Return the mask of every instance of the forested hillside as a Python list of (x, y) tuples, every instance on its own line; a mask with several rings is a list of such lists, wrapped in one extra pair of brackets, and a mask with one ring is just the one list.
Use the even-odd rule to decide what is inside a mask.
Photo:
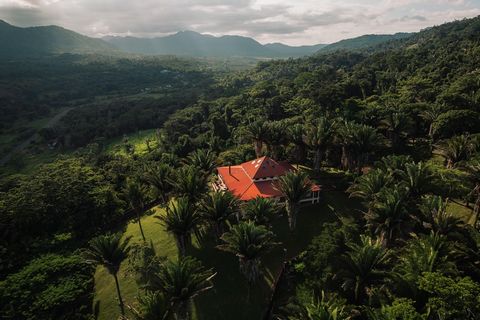
[(3, 58), (7, 58), (23, 56), (28, 57), (35, 57), (42, 54), (77, 53), (102, 53), (106, 54), (115, 52), (116, 48), (108, 43), (99, 39), (91, 38), (57, 26), (49, 26), (22, 28), (11, 25), (2, 20), (0, 20), (0, 55)]
[[(48, 134), (71, 141), (66, 148), (75, 149), (27, 175), (19, 174), (3, 176), (0, 186), (0, 314), (7, 319), (89, 319), (97, 314), (101, 320), (114, 318), (143, 319), (348, 319), (479, 319), (480, 307), (480, 17), (440, 25), (366, 50), (343, 50), (300, 59), (261, 62), (253, 69), (226, 75), (153, 66), (143, 61), (119, 60), (115, 63), (73, 64), (84, 77), (85, 92), (98, 96), (126, 90), (149, 90), (164, 85), (162, 68), (175, 75), (165, 80), (179, 91), (154, 100), (108, 99), (99, 104), (88, 104), (69, 115)], [(283, 197), (279, 203), (261, 197), (244, 204), (227, 192), (212, 193), (209, 189), (216, 166), (237, 164), (264, 155), (295, 164), (298, 169), (281, 178), (278, 187)], [(138, 153), (126, 135), (119, 145), (125, 153), (106, 152), (103, 140), (142, 128), (158, 128), (145, 142), (146, 152)], [(322, 186), (321, 204), (304, 207), (299, 203), (314, 181)], [(154, 108), (158, 104), (174, 113), (167, 115)], [(11, 70), (9, 81), (24, 79)], [(76, 97), (75, 78), (69, 97)], [(93, 271), (92, 264), (105, 266)], [(57, 81), (68, 83), (67, 75)]]

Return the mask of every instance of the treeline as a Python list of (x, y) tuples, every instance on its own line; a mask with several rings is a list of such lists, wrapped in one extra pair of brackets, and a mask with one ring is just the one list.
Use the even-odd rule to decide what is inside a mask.
[(51, 110), (68, 105), (92, 102), (95, 96), (136, 94), (147, 88), (167, 86), (172, 88), (185, 87), (185, 81), (204, 85), (208, 85), (211, 74), (203, 71), (204, 65), (197, 61), (170, 57), (155, 58), (113, 57), (97, 55), (82, 55), (64, 54), (57, 56), (40, 56), (36, 59), (22, 60), (6, 60), (0, 63), (0, 95), (2, 118), (0, 124), (3, 128), (7, 128), (18, 119), (35, 118), (46, 115), (45, 110)]
[[(247, 281), (253, 283), (261, 271), (260, 256), (275, 241), (267, 223), (261, 219), (271, 204), (262, 206), (262, 215), (255, 210), (232, 214), (233, 201), (211, 199), (205, 193), (206, 182), (215, 164), (233, 164), (264, 154), (312, 167), (312, 178), (320, 176), (325, 166), (340, 170), (355, 178), (349, 191), (365, 201), (365, 213), (352, 212), (350, 219), (326, 227), (296, 264), (296, 291), (289, 306), (277, 311), (287, 318), (314, 319), (321, 317), (343, 319), (474, 319), (478, 316), (479, 260), (478, 217), (480, 205), (480, 145), (478, 135), (480, 128), (479, 37), (480, 17), (430, 29), (397, 43), (393, 49), (371, 53), (338, 53), (297, 60), (262, 62), (254, 70), (217, 81), (214, 96), (205, 96), (192, 106), (174, 113), (157, 133), (157, 147), (144, 156), (114, 156), (102, 153), (98, 143), (90, 144), (71, 159), (63, 159), (46, 166), (30, 177), (11, 177), (2, 181), (0, 208), (2, 281), (0, 293), (7, 297), (1, 311), (11, 316), (16, 306), (27, 305), (19, 296), (29, 285), (17, 287), (15, 283), (39, 265), (49, 274), (49, 266), (43, 259), (48, 252), (56, 252), (68, 259), (94, 235), (108, 233), (115, 221), (121, 221), (126, 211), (141, 216), (148, 207), (172, 198), (164, 225), (176, 237), (180, 253), (189, 244), (198, 224), (207, 225), (221, 241), (221, 248), (241, 256), (244, 248), (258, 248), (256, 259), (239, 259)], [(151, 292), (161, 308), (176, 298), (165, 281), (174, 267), (161, 263), (153, 274), (162, 277)], [(446, 205), (451, 201), (462, 202), (473, 211), (475, 219), (471, 228), (450, 213)], [(212, 275), (193, 262), (184, 262), (199, 272), (199, 288), (211, 287), (207, 279)], [(62, 302), (44, 305), (42, 317), (46, 318), (65, 307)], [(220, 220), (206, 218), (206, 207), (224, 209)], [(299, 207), (286, 202), (287, 213), (292, 228)], [(82, 114), (83, 123), (101, 121), (103, 115), (91, 116), (93, 109)], [(301, 191), (306, 177), (299, 175), (288, 179)], [(98, 239), (125, 249), (115, 236), (108, 235)], [(61, 283), (53, 288), (65, 288), (63, 296), (74, 287)], [(87, 317), (86, 309), (72, 305), (82, 316)], [(92, 251), (101, 244), (96, 240), (87, 247)], [(185, 304), (178, 304), (176, 312), (185, 312)], [(82, 278), (83, 272), (75, 273), (71, 277)], [(82, 289), (75, 292), (82, 296), (87, 292)], [(76, 282), (67, 276), (66, 283)], [(226, 220), (233, 224), (227, 229)]]

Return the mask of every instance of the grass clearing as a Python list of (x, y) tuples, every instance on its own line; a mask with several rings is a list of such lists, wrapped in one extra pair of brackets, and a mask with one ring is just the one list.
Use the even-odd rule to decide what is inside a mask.
[[(195, 242), (187, 253), (201, 260), (206, 267), (213, 268), (217, 274), (214, 280), (214, 288), (196, 298), (194, 302), (194, 319), (200, 320), (231, 319), (259, 319), (267, 304), (271, 293), (271, 287), (281, 268), (285, 255), (286, 248), (287, 259), (295, 256), (305, 249), (315, 235), (320, 234), (323, 223), (337, 219), (332, 209), (340, 213), (350, 213), (360, 206), (356, 201), (348, 198), (344, 193), (335, 191), (323, 193), (320, 204), (305, 206), (298, 217), (297, 229), (293, 233), (289, 231), (286, 217), (278, 217), (272, 224), (273, 230), (277, 236), (277, 241), (282, 242), (274, 250), (265, 256), (263, 260), (265, 267), (264, 276), (250, 293), (250, 299), (248, 299), (248, 289), (246, 281), (240, 272), (237, 258), (233, 255), (216, 249), (216, 243), (214, 239), (204, 239), (201, 243)], [(119, 311), (116, 295), (114, 280), (103, 268), (99, 267), (95, 275), (95, 290), (94, 305), (98, 303), (98, 319), (103, 320), (117, 319)], [(151, 240), (158, 254), (174, 259), (177, 255), (177, 250), (173, 237), (166, 233), (153, 215), (142, 217), (142, 223), (147, 241)], [(122, 292), (125, 303), (130, 304), (134, 302), (139, 291), (132, 275), (126, 273), (126, 262), (121, 267), (119, 279)], [(138, 224), (133, 222), (128, 224), (125, 230), (125, 236), (132, 236), (132, 242), (141, 242)], [(157, 209), (154, 215), (163, 214), (163, 210)]]
[(107, 153), (123, 155), (127, 155), (124, 141), (126, 137), (128, 144), (132, 145), (134, 149), (134, 153), (138, 155), (142, 155), (149, 152), (148, 147), (146, 143), (146, 139), (151, 139), (150, 146), (154, 150), (157, 144), (155, 134), (156, 129), (149, 129), (147, 130), (141, 130), (136, 133), (130, 134), (124, 137), (120, 137), (112, 139), (106, 142), (105, 148), (105, 152)]

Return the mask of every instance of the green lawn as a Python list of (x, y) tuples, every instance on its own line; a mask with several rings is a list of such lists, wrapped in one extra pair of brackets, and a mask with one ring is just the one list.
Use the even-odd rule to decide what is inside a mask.
[[(264, 277), (252, 291), (248, 302), (248, 289), (245, 280), (239, 271), (237, 258), (233, 255), (216, 249), (214, 241), (210, 239), (204, 240), (201, 244), (195, 243), (193, 247), (188, 250), (188, 254), (198, 258), (208, 267), (214, 268), (217, 274), (214, 280), (214, 288), (202, 295), (196, 298), (194, 308), (194, 318), (200, 320), (231, 319), (259, 319), (268, 301), (271, 291), (271, 285), (279, 272), (284, 258), (284, 247), (288, 257), (292, 257), (304, 250), (313, 237), (320, 233), (323, 223), (327, 221), (334, 221), (336, 217), (331, 208), (340, 213), (354, 213), (359, 203), (347, 198), (342, 192), (327, 192), (322, 195), (322, 200), (320, 204), (305, 207), (298, 218), (297, 229), (294, 233), (289, 232), (286, 217), (280, 217), (273, 222), (273, 230), (277, 235), (277, 241), (282, 243), (264, 258), (265, 269)], [(113, 278), (103, 268), (99, 267), (95, 275), (95, 293), (94, 304), (98, 304), (98, 320), (116, 319), (119, 314)], [(177, 250), (172, 237), (166, 233), (153, 216), (145, 216), (142, 221), (147, 241), (152, 241), (158, 254), (172, 258), (176, 258)], [(138, 290), (132, 275), (126, 273), (126, 262), (120, 270), (120, 284), (124, 299), (127, 304), (134, 303)], [(137, 223), (131, 223), (126, 227), (125, 236), (133, 236), (132, 241), (141, 242)], [(164, 212), (157, 210), (156, 215)]]
[[(134, 146), (135, 154), (141, 155), (147, 153), (148, 151), (147, 145), (145, 141), (149, 137), (152, 141), (150, 144), (151, 148), (155, 148), (156, 144), (155, 137), (155, 129), (150, 129), (146, 130), (142, 130), (138, 132), (127, 135), (128, 143)], [(105, 152), (109, 153), (127, 155), (124, 147), (124, 137), (117, 137), (106, 142)]]

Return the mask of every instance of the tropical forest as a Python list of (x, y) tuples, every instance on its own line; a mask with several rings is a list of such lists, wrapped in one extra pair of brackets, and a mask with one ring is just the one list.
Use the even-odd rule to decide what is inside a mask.
[[(123, 36), (89, 37), (59, 26), (13, 25), (13, 3), (4, 6), (0, 5), (0, 58), (0, 318), (15, 320), (242, 320), (480, 320), (480, 15), (454, 19), (416, 30), (403, 30), (387, 35), (380, 32), (309, 46), (265, 44), (244, 36), (213, 36), (187, 30), (158, 38)], [(34, 1), (25, 8), (48, 9), (55, 1)], [(81, 19), (102, 19), (94, 13)]]

